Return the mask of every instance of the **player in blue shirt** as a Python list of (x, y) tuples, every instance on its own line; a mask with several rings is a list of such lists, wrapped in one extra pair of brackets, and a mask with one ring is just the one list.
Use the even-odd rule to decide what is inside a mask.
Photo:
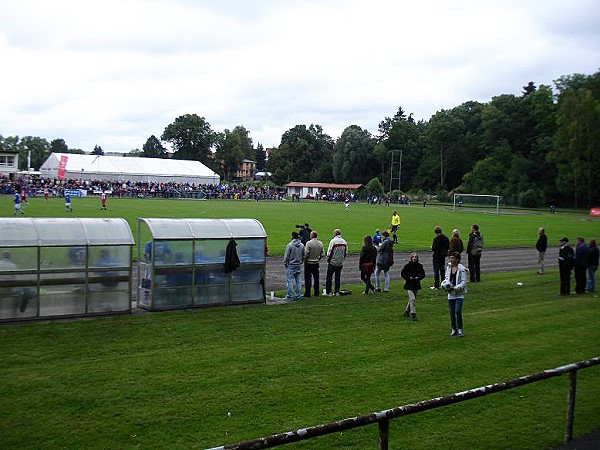
[(24, 215), (24, 212), (21, 207), (21, 198), (18, 192), (15, 192), (14, 195), (14, 215), (15, 217), (19, 211), (22, 215)]
[(72, 212), (73, 210), (71, 206), (71, 198), (69, 193), (65, 192), (64, 198), (65, 202), (65, 208), (66, 212)]

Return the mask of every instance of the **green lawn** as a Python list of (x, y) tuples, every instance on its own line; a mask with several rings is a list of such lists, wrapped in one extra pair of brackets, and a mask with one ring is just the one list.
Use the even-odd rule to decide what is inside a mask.
[[(518, 272), (488, 275), (484, 283), (470, 285), (465, 304), (465, 339), (450, 338), (446, 299), (441, 292), (422, 291), (418, 303), (419, 322), (409, 322), (401, 316), (406, 299), (400, 283), (392, 283), (390, 294), (321, 298), (276, 306), (254, 305), (64, 321), (0, 326), (0, 442), (2, 448), (203, 448), (250, 439), (363, 414), (502, 381), (600, 355), (600, 300), (594, 295), (556, 297), (558, 274), (551, 271), (544, 277)], [(568, 381), (566, 376), (391, 422), (390, 448), (432, 449), (477, 448), (549, 448), (562, 442)], [(340, 203), (109, 199), (107, 211), (100, 211), (99, 198), (73, 199), (74, 213), (65, 214), (62, 200), (34, 198), (24, 208), (29, 217), (124, 217), (136, 236), (136, 217), (258, 218), (266, 228), (271, 255), (281, 255), (295, 224), (309, 222), (327, 243), (333, 229), (340, 227), (353, 252), (358, 252), (364, 235), (387, 226), (394, 206), (352, 205), (348, 214)], [(435, 225), (441, 225), (447, 233), (457, 226), (465, 239), (471, 223), (479, 223), (488, 247), (534, 246), (539, 225), (546, 227), (551, 245), (564, 235), (590, 237), (598, 232), (598, 223), (589, 221), (584, 211), (550, 215), (544, 211), (497, 215), (471, 211), (451, 212), (447, 206), (397, 206), (401, 216), (400, 251), (429, 249)], [(580, 435), (600, 427), (600, 367), (579, 372), (574, 434)], [(320, 448), (361, 449), (377, 447), (376, 425), (296, 444), (289, 448)], [(0, 210), (12, 217), (11, 197), (0, 198)]]
[[(418, 303), (419, 322), (409, 322), (401, 316), (406, 299), (400, 283), (393, 283), (390, 294), (315, 299), (276, 306), (259, 305), (208, 309), (0, 327), (0, 405), (3, 448), (205, 448), (355, 416), (505, 380), (600, 355), (600, 304), (597, 295), (556, 297), (557, 273), (541, 277), (528, 273), (489, 274), (484, 283), (469, 286), (464, 309), (465, 338), (450, 338), (445, 296), (440, 292), (422, 291)], [(433, 449), (476, 448), (549, 448), (562, 442), (568, 380), (565, 376), (391, 422), (390, 448)], [(600, 427), (600, 366), (579, 372), (574, 434), (579, 435)], [(296, 444), (289, 448), (377, 448), (377, 426), (371, 426)]]
[[(533, 246), (537, 238), (537, 231), (540, 226), (546, 227), (550, 245), (558, 244), (558, 239), (566, 235), (573, 241), (576, 236), (590, 237), (598, 235), (598, 222), (590, 221), (585, 211), (559, 213), (554, 216), (545, 211), (511, 211), (507, 214), (498, 215), (465, 209), (455, 213), (449, 206), (405, 206), (393, 205), (388, 207), (381, 205), (352, 204), (347, 214), (341, 203), (303, 201), (299, 203), (264, 201), (257, 202), (246, 200), (169, 200), (109, 198), (107, 211), (100, 211), (100, 198), (72, 198), (73, 213), (65, 213), (63, 199), (53, 198), (46, 202), (41, 198), (33, 198), (24, 208), (28, 217), (121, 217), (127, 220), (136, 238), (136, 219), (140, 217), (191, 218), (255, 218), (261, 221), (267, 232), (270, 255), (282, 255), (295, 224), (308, 222), (312, 228), (318, 231), (323, 242), (327, 243), (331, 237), (333, 229), (340, 227), (352, 253), (359, 253), (364, 235), (373, 233), (376, 228), (384, 229), (389, 226), (392, 210), (398, 209), (402, 221), (399, 234), (400, 242), (399, 251), (425, 250), (430, 248), (435, 225), (440, 225), (448, 236), (453, 228), (458, 228), (466, 241), (471, 224), (479, 223), (487, 247), (514, 247)], [(1, 197), (0, 209), (5, 217), (12, 217), (12, 197)]]

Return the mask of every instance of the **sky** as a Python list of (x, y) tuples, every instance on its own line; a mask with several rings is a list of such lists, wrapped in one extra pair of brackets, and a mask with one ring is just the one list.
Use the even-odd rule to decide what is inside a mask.
[(357, 125), (377, 136), (379, 122), (402, 109), (417, 120), (427, 120), (438, 111), (452, 108), (471, 100), (486, 103), (499, 94), (520, 95), (527, 82), (552, 86), (555, 79), (576, 73), (591, 75), (600, 69), (600, 0), (424, 0), (407, 2), (400, 0), (102, 0), (0, 0), (0, 136), (40, 136), (50, 141), (61, 137), (69, 147), (91, 152), (97, 144), (106, 152), (128, 152), (142, 147), (151, 134), (159, 138), (167, 126), (184, 114), (203, 116), (215, 132), (244, 125), (256, 146), (259, 142), (266, 148), (280, 145), (281, 134), (297, 125), (321, 124), (324, 132), (336, 140), (347, 126)]

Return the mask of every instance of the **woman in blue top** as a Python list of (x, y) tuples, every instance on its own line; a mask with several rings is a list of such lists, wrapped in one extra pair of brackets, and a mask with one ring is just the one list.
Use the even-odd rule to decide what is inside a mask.
[(462, 310), (464, 295), (467, 291), (467, 273), (466, 269), (460, 262), (460, 257), (458, 253), (454, 252), (449, 255), (449, 263), (446, 268), (445, 275), (445, 279), (442, 286), (448, 293), (448, 304), (452, 330), (450, 336), (464, 337), (463, 330)]

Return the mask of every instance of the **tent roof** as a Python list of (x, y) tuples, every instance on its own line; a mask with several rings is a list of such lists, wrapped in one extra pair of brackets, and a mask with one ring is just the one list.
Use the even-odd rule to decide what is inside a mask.
[(354, 190), (362, 188), (364, 186), (361, 184), (350, 184), (328, 183), (306, 182), (291, 182), (286, 185), (289, 187), (309, 187), (325, 189), (343, 189)]
[(56, 169), (63, 155), (67, 157), (66, 172), (72, 173), (79, 173), (136, 175), (166, 175), (178, 177), (205, 177), (220, 178), (217, 174), (199, 161), (152, 158), (110, 156), (52, 153), (40, 169), (42, 171)]

